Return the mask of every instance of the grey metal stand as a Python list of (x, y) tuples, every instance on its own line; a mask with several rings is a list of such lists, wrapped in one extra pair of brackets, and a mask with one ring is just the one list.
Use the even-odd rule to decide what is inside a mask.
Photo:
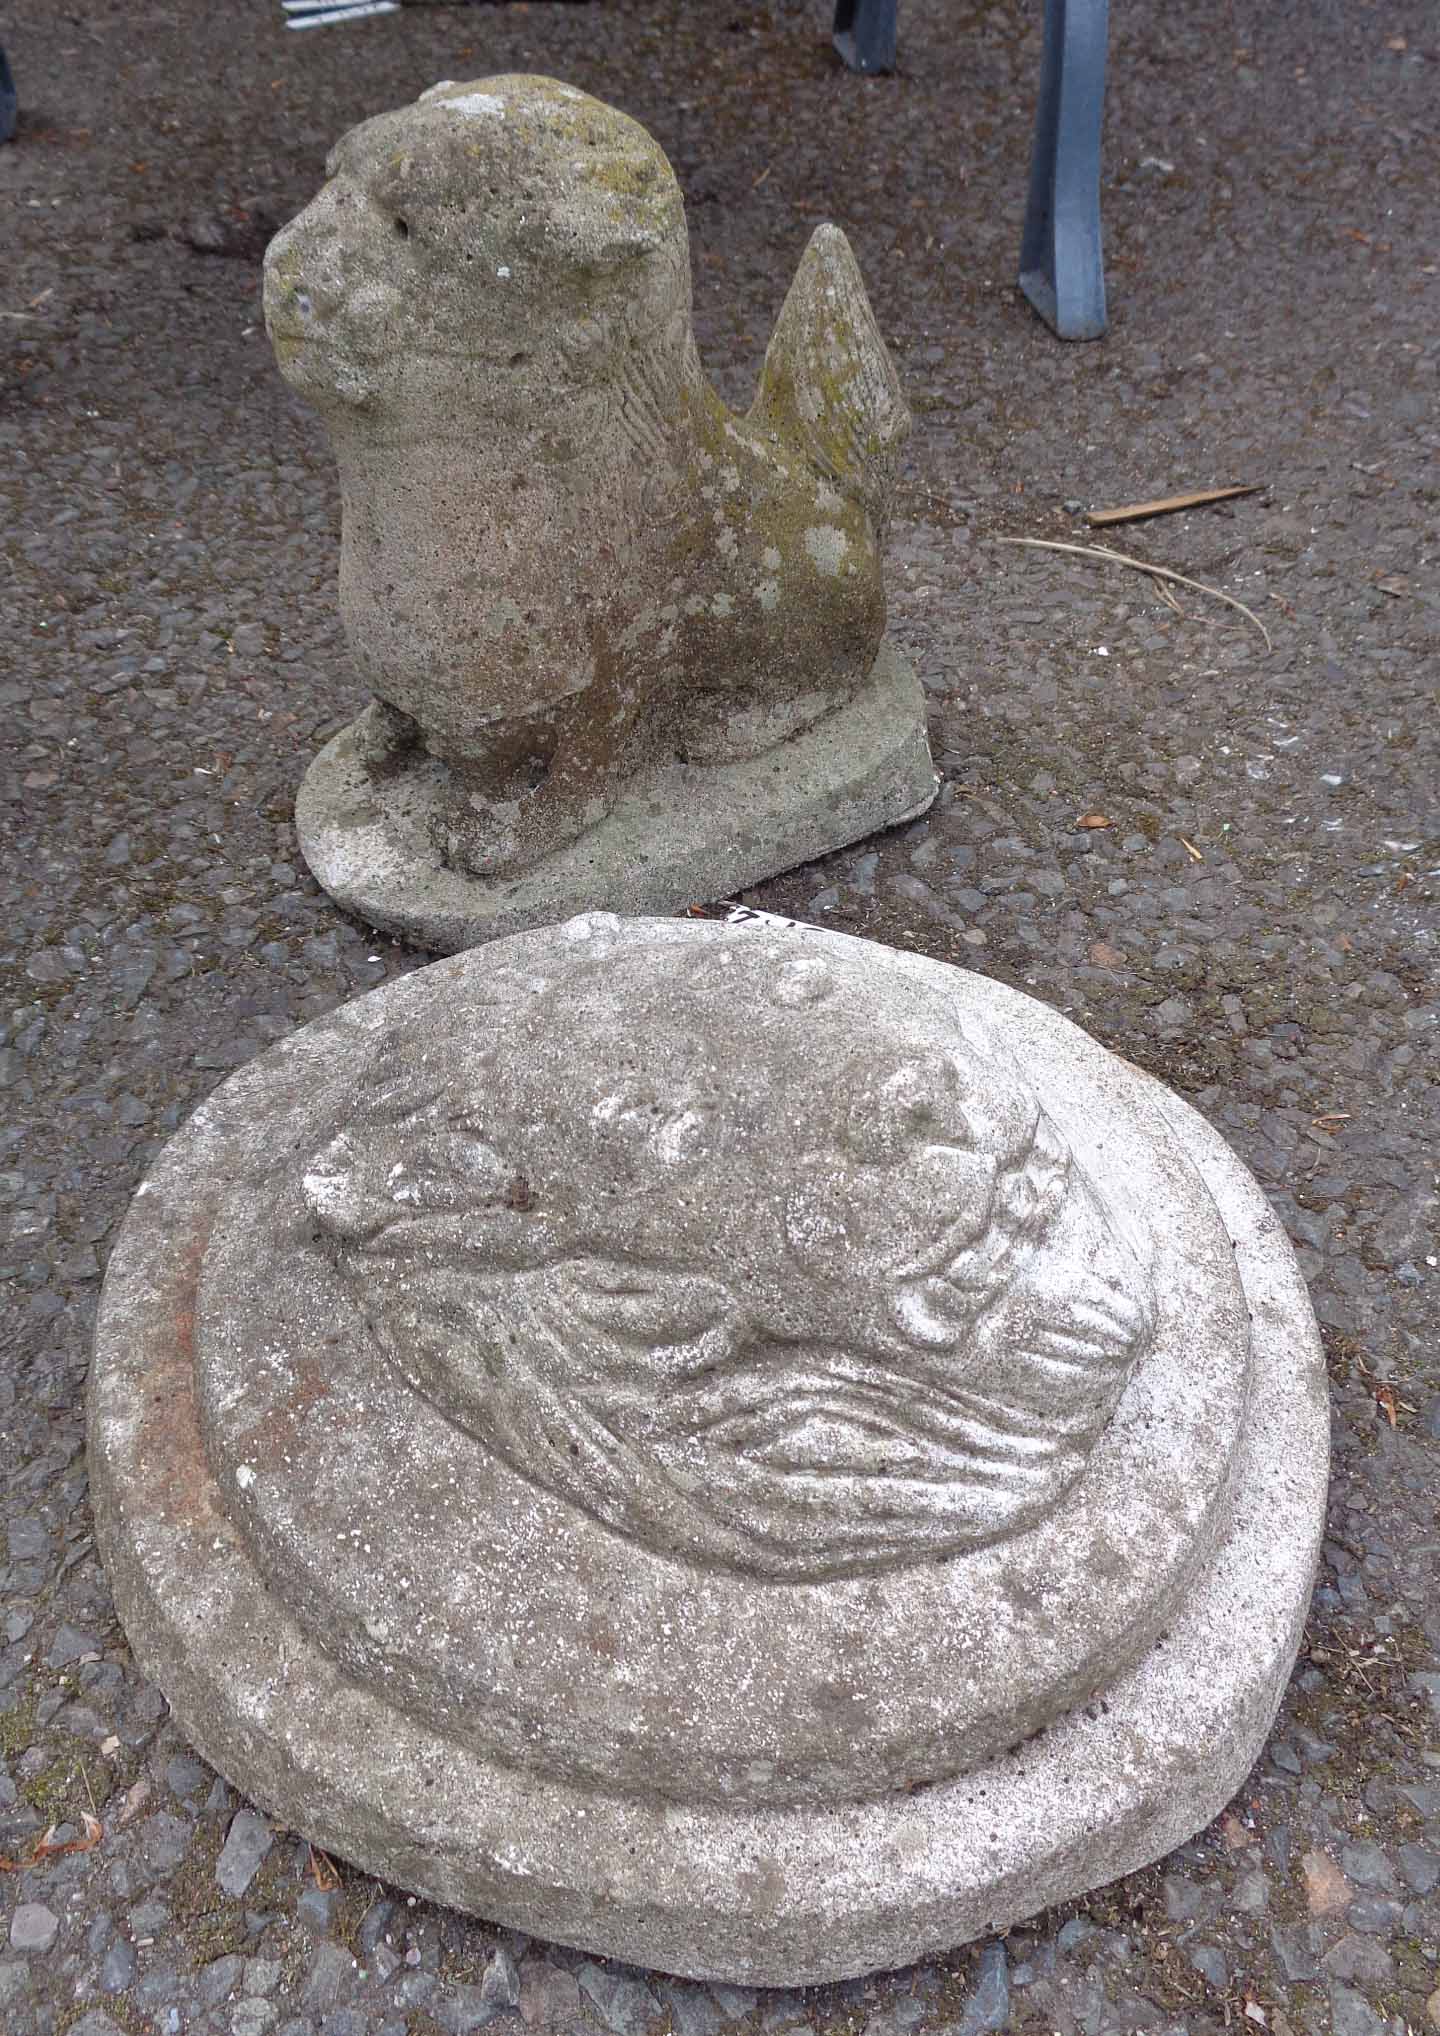
[[(1046, 0), (1042, 65), (1018, 286), (1039, 314), (1063, 340), (1100, 338), (1107, 323), (1100, 210), (1100, 151), (1108, 36), (1108, 0)], [(837, 0), (832, 40), (848, 67), (867, 74), (894, 69), (897, 44), (897, 0)]]
[(10, 140), (15, 133), (17, 122), (17, 96), (12, 73), (3, 49), (0, 47), (0, 143)]
[(1042, 66), (1026, 216), (1022, 240), (1019, 286), (1039, 314), (1063, 340), (1087, 340), (1103, 336), (1107, 322), (1100, 208), (1100, 158), (1108, 27), (1108, 0), (1047, 0)]
[(837, 0), (833, 34), (835, 48), (850, 69), (869, 74), (890, 71), (895, 67), (897, 36), (897, 0)]

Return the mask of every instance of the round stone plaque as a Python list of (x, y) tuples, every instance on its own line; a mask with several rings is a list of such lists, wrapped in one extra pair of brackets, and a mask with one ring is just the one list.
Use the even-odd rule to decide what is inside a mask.
[(102, 1545), (135, 1651), (207, 1758), (280, 1819), (373, 1872), (524, 1930), (691, 1975), (792, 1985), (897, 1964), (1003, 1925), (1157, 1856), (1216, 1813), (1259, 1751), (1299, 1640), (1323, 1511), (1327, 1438), (1323, 1364), (1293, 1255), (1258, 1189), (1197, 1114), (1038, 1002), (964, 971), (816, 930), (587, 916), (441, 961), (317, 1021), (228, 1080), (173, 1141), (138, 1195), (105, 1282), (91, 1404), (92, 1473)]

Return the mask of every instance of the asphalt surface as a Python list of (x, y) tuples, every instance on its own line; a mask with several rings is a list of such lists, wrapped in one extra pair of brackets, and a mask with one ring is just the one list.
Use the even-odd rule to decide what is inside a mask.
[[(1099, 345), (1055, 343), (1012, 285), (1039, 47), (1039, 6), (903, 0), (900, 75), (858, 81), (828, 53), (822, 5), (614, 3), (423, 9), (290, 35), (273, 5), (57, 4), (0, 19), (22, 94), (18, 141), (0, 150), (0, 699), (6, 708), (0, 1211), (3, 1300), (0, 1711), (0, 2029), (23, 2036), (462, 2036), (499, 2010), (531, 2027), (862, 2032), (1274, 2030), (1343, 2036), (1440, 2028), (1440, 1356), (1436, 1074), (1440, 355), (1440, 19), (1424, 0), (1272, 8), (1247, 0), (1116, 8), (1104, 183), (1112, 330)], [(617, 101), (654, 129), (687, 188), (702, 353), (725, 397), (742, 403), (810, 227), (829, 216), (850, 232), (917, 417), (890, 554), (893, 628), (926, 680), (943, 794), (927, 820), (762, 886), (749, 902), (957, 961), (1030, 989), (1193, 1101), (1253, 1168), (1293, 1235), (1324, 1332), (1333, 1385), (1335, 1460), (1330, 1534), (1300, 1663), (1264, 1759), (1219, 1823), (1155, 1868), (913, 1972), (798, 1995), (703, 1989), (617, 1969), (429, 1908), (271, 1832), (195, 1758), (126, 1650), (90, 1540), (81, 1421), (90, 1332), (109, 1239), (158, 1145), (229, 1070), (318, 1012), (422, 960), (340, 916), (298, 862), (290, 817), (295, 785), (321, 740), (361, 705), (335, 619), (337, 497), (323, 436), (274, 371), (258, 315), (259, 258), (268, 231), (312, 194), (334, 137), (437, 80), (509, 69), (546, 70)], [(1260, 482), (1256, 496), (1111, 532), (1107, 542), (1243, 600), (1274, 639), (1223, 603), (1113, 564), (999, 544), (1001, 536), (1087, 542), (1080, 510), (1226, 482)]]

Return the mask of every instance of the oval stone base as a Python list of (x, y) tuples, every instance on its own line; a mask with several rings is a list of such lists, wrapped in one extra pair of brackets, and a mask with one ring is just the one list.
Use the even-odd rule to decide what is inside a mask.
[(781, 745), (742, 762), (697, 767), (674, 763), (639, 773), (610, 814), (574, 842), (519, 876), (484, 878), (450, 867), (436, 853), (432, 825), (442, 804), (445, 768), (427, 756), (376, 775), (366, 763), (366, 715), (336, 735), (311, 763), (297, 797), (296, 822), (302, 853), (318, 881), (338, 903), (375, 926), (435, 952), (450, 953), (589, 909), (663, 914), (721, 898), (883, 829), (915, 818), (932, 804), (938, 784), (926, 740), (924, 695), (915, 671), (887, 638), (864, 688), (845, 706)]
[[(432, 976), (488, 965), (474, 956), (398, 981), (307, 1027), (230, 1079), (176, 1136), (136, 1198), (106, 1275), (90, 1398), (90, 1466), (99, 1541), (130, 1643), (196, 1745), (223, 1774), (282, 1822), (376, 1875), (509, 1926), (646, 1966), (747, 1984), (804, 1985), (896, 1966), (999, 1929), (1155, 1859), (1214, 1817), (1243, 1779), (1266, 1738), (1300, 1639), (1322, 1524), (1329, 1444), (1324, 1367), (1308, 1299), (1285, 1234), (1247, 1171), (1194, 1111), (1031, 998), (912, 956), (904, 968), (940, 985), (958, 981), (1019, 1044), (1032, 1076), (1046, 1059), (1086, 1065), (1162, 1122), (1189, 1160), (1227, 1235), (1252, 1324), (1248, 1392), (1235, 1441), (1230, 1516), (1164, 1632), (1112, 1681), (1023, 1743), (948, 1780), (818, 1802), (740, 1804), (692, 1795), (601, 1788), (545, 1768), (503, 1762), (346, 1674), (262, 1577), (231, 1496), (218, 1486), (197, 1387), (195, 1343), (211, 1238), (235, 1183), (291, 1154), (303, 1101), (387, 1027), (416, 1026)], [(425, 1492), (400, 1488), (372, 1524), (378, 1549), (405, 1538), (423, 1564)], [(796, 930), (800, 951), (898, 959), (841, 937)], [(267, 1322), (255, 1322), (250, 1357), (270, 1365)], [(277, 1429), (273, 1463), (292, 1446)]]

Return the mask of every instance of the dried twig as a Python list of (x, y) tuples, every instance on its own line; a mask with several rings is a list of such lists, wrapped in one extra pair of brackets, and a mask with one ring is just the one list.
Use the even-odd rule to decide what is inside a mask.
[(34, 1845), (32, 1856), (34, 1860), (88, 1852), (100, 1844), (104, 1836), (103, 1826), (98, 1818), (85, 1812), (80, 1812), (84, 1836), (66, 1841), (57, 1840), (58, 1825), (52, 1824)]
[(1124, 521), (1142, 519), (1226, 500), (1260, 491), (1265, 484), (1243, 484), (1193, 491), (1166, 498), (1158, 498), (1117, 507), (1087, 512), (1085, 520), (1091, 527), (1104, 527)]
[(56, 1836), (59, 1827), (53, 1823), (33, 1844), (29, 1853), (21, 1857), (0, 1857), (0, 1871), (11, 1872), (23, 1871), (47, 1859), (91, 1851), (100, 1844), (105, 1834), (103, 1826), (97, 1817), (82, 1812), (83, 1837), (59, 1842)]
[(1273, 649), (1272, 639), (1258, 615), (1244, 603), (1221, 590), (1164, 567), (1102, 547), (1033, 538), (1000, 536), (994, 542), (1093, 558), (1134, 569), (1160, 580), (1172, 582), (1217, 599), (1240, 612), (1258, 629), (1268, 650)]

